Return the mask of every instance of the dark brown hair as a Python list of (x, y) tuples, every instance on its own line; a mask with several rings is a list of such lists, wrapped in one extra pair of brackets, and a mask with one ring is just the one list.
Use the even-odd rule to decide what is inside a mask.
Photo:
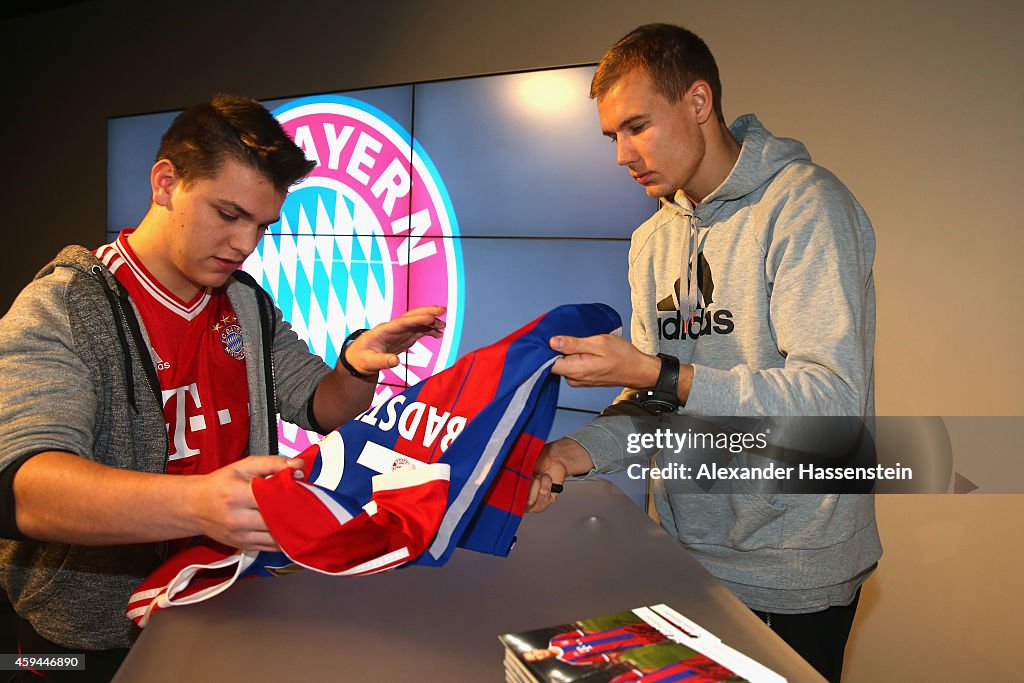
[(647, 74), (656, 90), (672, 102), (678, 102), (696, 80), (705, 80), (711, 87), (714, 109), (718, 119), (724, 122), (722, 106), (722, 89), (716, 62), (709, 48), (700, 37), (683, 27), (660, 23), (640, 26), (619, 40), (605, 53), (598, 66), (591, 85), (590, 97), (599, 99), (605, 95), (618, 80), (632, 72)]
[(196, 180), (212, 177), (218, 173), (225, 160), (234, 159), (263, 174), (279, 191), (285, 191), (315, 168), (315, 162), (307, 160), (301, 149), (290, 139), (277, 120), (256, 100), (234, 95), (218, 94), (210, 102), (194, 105), (177, 116), (163, 136), (157, 155), (157, 160), (168, 159), (174, 165), (176, 173), (186, 187)]

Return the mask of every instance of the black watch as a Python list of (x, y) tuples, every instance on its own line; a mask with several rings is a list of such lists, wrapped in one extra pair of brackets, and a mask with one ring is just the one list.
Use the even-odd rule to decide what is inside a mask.
[(368, 331), (367, 329), (358, 329), (349, 334), (343, 342), (339, 355), (339, 361), (342, 365), (352, 376), (365, 380), (375, 378), (376, 374), (364, 374), (359, 372), (354, 366), (350, 364), (345, 355), (348, 347), (353, 341), (364, 333)]
[(679, 408), (680, 404), (677, 393), (678, 389), (680, 364), (677, 357), (667, 354), (660, 353), (656, 355), (663, 360), (657, 381), (653, 389), (637, 392), (637, 398), (644, 408), (655, 413), (663, 413), (674, 412)]

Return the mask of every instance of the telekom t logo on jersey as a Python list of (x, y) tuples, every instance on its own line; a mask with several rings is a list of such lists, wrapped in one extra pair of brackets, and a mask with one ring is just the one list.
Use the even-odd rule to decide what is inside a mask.
[[(434, 165), (416, 140), (387, 114), (359, 100), (340, 96), (319, 96), (296, 100), (278, 108), (274, 114), (316, 167), (306, 179), (291, 190), (282, 209), (282, 215), (244, 266), (271, 294), (296, 333), (331, 366), (335, 365), (345, 337), (353, 330), (376, 325), (421, 305), (435, 304), (447, 306), (445, 334), (441, 340), (425, 337), (401, 358), (401, 366), (381, 373), (376, 404), (452, 364), (457, 353), (462, 317), (462, 266), (457, 224), (448, 194)], [(318, 438), (291, 425), (280, 422), (281, 453), (297, 454)]]
[[(196, 383), (174, 389), (162, 391), (165, 413), (169, 405), (173, 401), (174, 417), (173, 422), (167, 423), (168, 435), (172, 448), (168, 460), (174, 460), (199, 455), (200, 451), (189, 446), (185, 431), (198, 432), (206, 429), (206, 419), (202, 412), (203, 407)], [(224, 425), (233, 421), (229, 409), (217, 410), (217, 418), (220, 425)]]

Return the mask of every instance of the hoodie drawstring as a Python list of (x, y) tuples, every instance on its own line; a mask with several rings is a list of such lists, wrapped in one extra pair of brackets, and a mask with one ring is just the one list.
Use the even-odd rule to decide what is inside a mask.
[(699, 232), (700, 220), (694, 213), (694, 206), (683, 190), (678, 190), (672, 199), (665, 198), (664, 201), (672, 205), (685, 220), (687, 233), (685, 242), (686, 246), (686, 252), (681, 254), (679, 288), (677, 292), (677, 302), (679, 306), (680, 314), (687, 325), (694, 323), (694, 314), (698, 307), (698, 270)]
[(681, 296), (680, 307), (681, 315), (692, 324), (694, 312), (698, 309), (698, 260), (699, 234), (697, 224), (698, 220), (693, 214), (687, 214), (687, 252), (681, 260), (680, 292), (682, 295), (682, 281), (686, 283), (685, 299)]

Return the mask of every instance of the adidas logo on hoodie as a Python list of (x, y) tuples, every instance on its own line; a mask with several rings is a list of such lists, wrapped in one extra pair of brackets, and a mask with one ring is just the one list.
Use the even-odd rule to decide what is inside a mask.
[(700, 307), (684, 318), (679, 305), (681, 280), (677, 279), (674, 284), (674, 294), (664, 298), (657, 303), (658, 319), (658, 336), (660, 340), (678, 340), (688, 338), (695, 340), (701, 336), (711, 334), (731, 334), (735, 329), (731, 311), (724, 309), (709, 312), (706, 308), (713, 303), (714, 280), (710, 268), (702, 253), (697, 258), (698, 295)]

